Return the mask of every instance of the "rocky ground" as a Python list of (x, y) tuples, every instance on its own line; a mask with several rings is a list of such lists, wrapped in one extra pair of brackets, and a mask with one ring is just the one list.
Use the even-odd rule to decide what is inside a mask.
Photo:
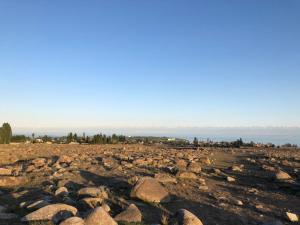
[(272, 149), (217, 149), (179, 150), (171, 149), (165, 146), (123, 145), (64, 145), (30, 144), (28, 145), (0, 145), (0, 224), (20, 224), (101, 225), (126, 224), (229, 225), (266, 225), (299, 224), (298, 219), (300, 212), (300, 150)]

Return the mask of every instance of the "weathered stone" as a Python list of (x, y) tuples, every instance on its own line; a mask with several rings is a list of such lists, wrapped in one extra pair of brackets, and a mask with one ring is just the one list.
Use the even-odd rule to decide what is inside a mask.
[(229, 176), (226, 178), (228, 182), (235, 182), (237, 180), (234, 178)]
[(132, 222), (141, 222), (142, 218), (142, 215), (139, 209), (133, 204), (131, 204), (126, 210), (115, 216), (115, 220), (117, 221)]
[(55, 192), (55, 196), (63, 197), (68, 195), (68, 189), (65, 187), (62, 187), (58, 188)]
[(59, 225), (83, 225), (85, 224), (83, 219), (79, 217), (71, 217), (67, 219), (60, 223)]
[(101, 207), (97, 207), (99, 208), (94, 209), (85, 220), (85, 225), (117, 225), (116, 221)]
[(298, 222), (299, 220), (297, 215), (293, 213), (287, 212), (286, 213), (287, 219), (291, 222)]
[(175, 214), (176, 221), (178, 225), (203, 225), (202, 221), (193, 214), (187, 210), (183, 209), (179, 209)]
[(236, 165), (234, 165), (230, 168), (232, 171), (241, 172), (242, 172), (242, 168)]
[(80, 204), (85, 208), (89, 208), (93, 209), (98, 207), (102, 205), (100, 204), (104, 201), (103, 200), (102, 198), (98, 198), (89, 197), (81, 199)]
[(56, 223), (69, 217), (73, 216), (77, 214), (77, 209), (74, 207), (69, 205), (63, 204), (52, 204), (39, 209), (29, 214), (22, 218), (22, 222), (31, 221), (50, 220)]
[(176, 176), (182, 179), (196, 179), (198, 178), (196, 174), (192, 172), (181, 172), (179, 171)]
[(288, 180), (292, 179), (290, 175), (287, 173), (283, 171), (280, 171), (276, 173), (275, 176), (276, 180), (280, 181), (284, 180)]
[(168, 191), (157, 181), (153, 178), (149, 177), (145, 177), (140, 179), (132, 190), (130, 196), (133, 197), (138, 198), (144, 201), (149, 202), (167, 202), (171, 199), (170, 198)]
[(78, 195), (81, 196), (98, 197), (102, 198), (103, 199), (107, 199), (108, 197), (108, 193), (106, 192), (104, 187), (98, 187), (100, 188), (94, 187), (85, 187), (87, 188), (83, 188), (78, 191)]
[(111, 212), (109, 211), (111, 210), (108, 204), (105, 203), (100, 206), (107, 212)]
[(176, 178), (171, 176), (168, 174), (163, 173), (159, 173), (154, 175), (155, 179), (161, 183), (177, 183), (177, 179)]

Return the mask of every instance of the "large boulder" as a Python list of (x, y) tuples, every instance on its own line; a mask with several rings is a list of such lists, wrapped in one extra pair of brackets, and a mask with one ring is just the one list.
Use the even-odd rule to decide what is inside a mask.
[(24, 222), (29, 221), (52, 221), (55, 223), (57, 223), (61, 221), (77, 214), (77, 210), (75, 207), (68, 205), (58, 203), (60, 204), (56, 204), (48, 205), (37, 210), (29, 214), (22, 218), (23, 223)]
[(126, 210), (117, 215), (116, 215), (114, 219), (117, 221), (132, 222), (141, 222), (142, 218), (142, 215), (139, 209), (133, 204), (131, 204)]
[(139, 180), (131, 191), (130, 196), (136, 198), (138, 198), (146, 202), (155, 202), (157, 203), (162, 202), (166, 202), (170, 201), (170, 197), (168, 192), (156, 179), (149, 177), (144, 177)]
[(116, 221), (101, 207), (98, 207), (92, 211), (85, 220), (85, 225), (117, 225)]
[(203, 225), (202, 221), (193, 214), (187, 210), (183, 209), (179, 209), (175, 214), (176, 224), (179, 225)]
[(82, 218), (78, 217), (71, 217), (67, 219), (60, 223), (59, 225), (85, 225), (84, 220)]

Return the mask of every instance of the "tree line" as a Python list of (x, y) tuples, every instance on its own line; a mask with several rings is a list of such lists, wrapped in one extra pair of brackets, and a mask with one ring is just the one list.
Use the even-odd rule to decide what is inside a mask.
[(9, 123), (3, 123), (2, 127), (0, 127), (0, 144), (9, 144), (11, 142), (12, 136), (12, 131), (11, 127)]
[(75, 133), (70, 132), (67, 136), (66, 139), (67, 143), (76, 142), (80, 143), (95, 144), (112, 144), (123, 143), (126, 141), (126, 137), (124, 135), (120, 135), (112, 134), (111, 136), (103, 134), (97, 134), (90, 137), (89, 136), (85, 136), (85, 134), (82, 134), (84, 135), (80, 137)]

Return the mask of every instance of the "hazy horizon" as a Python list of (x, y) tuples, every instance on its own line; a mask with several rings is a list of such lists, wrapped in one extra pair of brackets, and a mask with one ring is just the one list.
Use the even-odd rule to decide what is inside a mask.
[(111, 128), (113, 127), (74, 128), (76, 127), (64, 128), (20, 128), (16, 127), (13, 132), (16, 134), (24, 134), (30, 136), (33, 132), (36, 135), (65, 136), (70, 132), (76, 133), (80, 136), (83, 132), (87, 135), (93, 135), (99, 133), (107, 134), (110, 135), (114, 133), (129, 136), (162, 136), (182, 138), (192, 140), (195, 136), (201, 140), (205, 140), (208, 138), (215, 141), (232, 141), (241, 138), (248, 142), (252, 141), (260, 143), (272, 143), (279, 145), (290, 143), (300, 145), (300, 127), (175, 127), (171, 128), (163, 127), (119, 127)]

